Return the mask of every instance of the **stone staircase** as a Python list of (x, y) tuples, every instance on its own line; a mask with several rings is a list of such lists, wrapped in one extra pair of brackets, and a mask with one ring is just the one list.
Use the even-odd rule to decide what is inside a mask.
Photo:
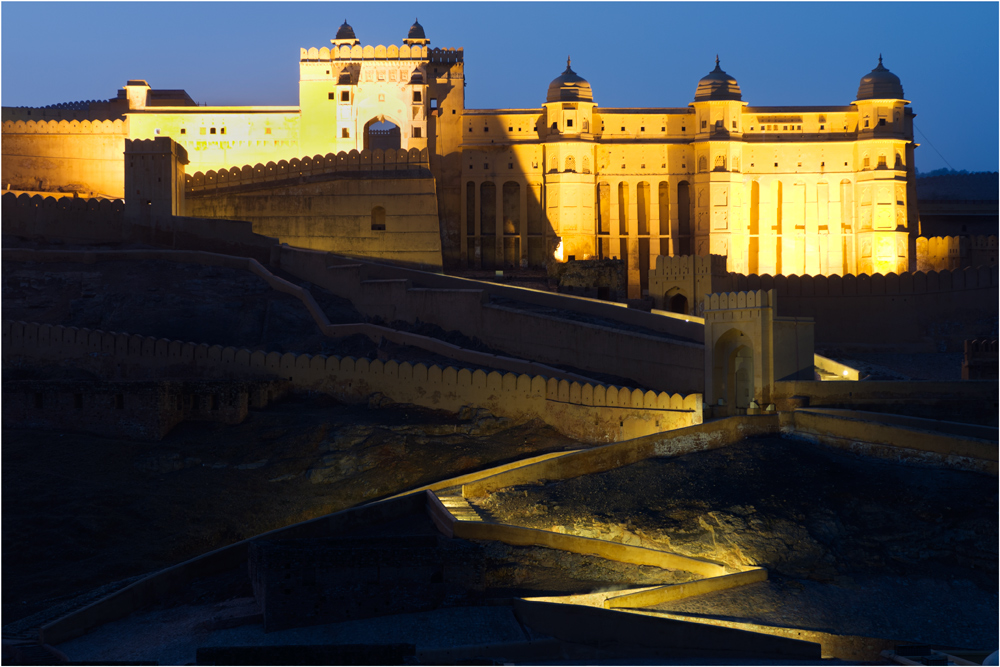
[(460, 495), (436, 493), (437, 496), (447, 510), (459, 521), (471, 521), (491, 523), (495, 523), (484, 508), (474, 506), (468, 502), (465, 498)]

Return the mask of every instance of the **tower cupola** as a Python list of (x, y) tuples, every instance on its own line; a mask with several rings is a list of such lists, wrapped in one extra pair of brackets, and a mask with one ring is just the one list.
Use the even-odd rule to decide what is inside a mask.
[(423, 26), (416, 19), (414, 23), (410, 28), (406, 39), (403, 40), (403, 43), (409, 45), (425, 45), (431, 41), (426, 38), (425, 32)]
[(893, 74), (883, 66), (881, 53), (877, 67), (861, 79), (856, 99), (860, 100), (877, 99), (904, 99), (904, 92), (899, 77)]
[(699, 81), (695, 97), (695, 102), (720, 100), (725, 101), (742, 101), (740, 88), (736, 80), (721, 69), (717, 55), (715, 69)]
[(546, 102), (593, 102), (593, 96), (591, 86), (587, 81), (578, 75), (571, 69), (569, 57), (566, 70), (558, 77), (551, 82), (548, 88)]
[(356, 36), (353, 28), (349, 25), (345, 19), (344, 23), (339, 28), (334, 39), (331, 40), (334, 45), (339, 46), (343, 45), (352, 46), (360, 43), (360, 40)]

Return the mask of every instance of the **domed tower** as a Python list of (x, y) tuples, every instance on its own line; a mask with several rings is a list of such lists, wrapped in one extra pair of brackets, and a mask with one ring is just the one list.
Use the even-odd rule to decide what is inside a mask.
[(360, 44), (360, 41), (356, 36), (353, 28), (349, 25), (346, 20), (344, 22), (339, 28), (334, 39), (331, 40), (334, 45), (338, 47), (343, 45), (352, 46)]
[(588, 81), (576, 74), (571, 67), (571, 62), (568, 57), (566, 70), (549, 84), (545, 106), (546, 116), (546, 125), (549, 134), (574, 135), (589, 134), (592, 121), (592, 111), (595, 106), (592, 89)]
[(717, 55), (714, 69), (699, 80), (694, 99), (689, 105), (694, 111), (695, 138), (691, 145), (692, 153), (690, 160), (694, 173), (694, 191), (691, 197), (693, 212), (692, 253), (701, 256), (712, 254), (727, 256), (728, 271), (747, 271), (747, 245), (741, 194), (742, 122), (743, 103), (741, 90), (735, 78), (723, 71)]
[(403, 40), (403, 43), (409, 45), (426, 45), (430, 43), (430, 40), (426, 38), (424, 29), (417, 19), (410, 28), (406, 39)]
[(549, 222), (556, 235), (550, 256), (554, 253), (557, 259), (583, 259), (589, 256), (596, 256), (596, 239), (594, 202), (595, 180), (594, 137), (592, 133), (594, 102), (591, 85), (572, 70), (570, 60), (567, 58), (567, 66), (564, 72), (550, 83), (544, 105), (543, 152), (544, 181), (548, 207)]
[(858, 210), (857, 255), (859, 273), (900, 273), (910, 270), (911, 245), (914, 249), (917, 231), (913, 163), (912, 111), (908, 110), (900, 78), (884, 67), (880, 54), (878, 65), (860, 81), (856, 99), (852, 104), (857, 107), (858, 121), (855, 163)]

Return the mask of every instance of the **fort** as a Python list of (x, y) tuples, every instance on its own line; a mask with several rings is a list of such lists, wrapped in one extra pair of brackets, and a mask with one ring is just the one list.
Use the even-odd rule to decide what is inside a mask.
[[(842, 107), (752, 107), (718, 59), (683, 108), (605, 108), (569, 61), (537, 109), (466, 109), (463, 49), (433, 48), (418, 21), (399, 45), (363, 45), (345, 20), (328, 47), (300, 49), (298, 107), (199, 107), (184, 90), (159, 90), (133, 79), (111, 100), (2, 109), (4, 311), (2, 328), (5, 434), (23, 451), (37, 434), (84, 434), (130, 458), (168, 450), (198, 431), (214, 434), (204, 453), (162, 463), (162, 474), (190, 473), (189, 492), (229, 463), (200, 463), (241, 427), (247, 460), (231, 470), (263, 470), (260, 498), (286, 512), (280, 524), (238, 531), (102, 589), (5, 626), (23, 661), (33, 647), (56, 647), (74, 661), (130, 659), (101, 633), (173, 608), (202, 660), (248, 659), (260, 636), (314, 626), (364, 635), (386, 618), (418, 617), (431, 626), (461, 610), (476, 641), (341, 648), (322, 660), (352, 660), (350, 649), (391, 660), (607, 659), (607, 649), (740, 659), (877, 660), (904, 639), (955, 648), (996, 630), (959, 619), (930, 630), (906, 620), (890, 627), (867, 612), (834, 628), (746, 609), (746, 590), (790, 602), (794, 580), (813, 603), (863, 581), (880, 595), (896, 596), (902, 575), (936, 587), (961, 577), (977, 610), (997, 607), (983, 582), (996, 575), (997, 380), (998, 272), (996, 231), (924, 235), (916, 190), (913, 115), (899, 79), (880, 60)], [(289, 424), (264, 429), (265, 416), (310, 401), (343, 407), (342, 423), (309, 422), (304, 468), (279, 448)], [(219, 646), (211, 632), (250, 627), (247, 645)], [(435, 416), (416, 436), (398, 421), (412, 413)], [(893, 522), (923, 526), (882, 549)], [(724, 608), (705, 615), (684, 605), (706, 594)], [(290, 499), (331, 481), (313, 506)], [(949, 540), (946, 576), (929, 554)], [(127, 457), (129, 474), (159, 468)], [(423, 455), (435, 470), (412, 472)]]

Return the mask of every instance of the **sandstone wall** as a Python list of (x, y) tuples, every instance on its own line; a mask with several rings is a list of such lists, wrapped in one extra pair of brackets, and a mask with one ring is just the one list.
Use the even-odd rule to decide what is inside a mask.
[(127, 121), (118, 120), (94, 121), (60, 121), (8, 120), (2, 124), (2, 158), (3, 188), (15, 190), (77, 192), (83, 194), (119, 198), (124, 197), (124, 143), (128, 133)]
[(323, 391), (348, 402), (361, 402), (377, 392), (396, 402), (455, 412), (468, 405), (516, 420), (540, 419), (565, 434), (588, 442), (617, 441), (701, 423), (702, 396), (660, 393), (610, 385), (572, 382), (525, 374), (490, 372), (458, 368), (332, 356), (254, 351), (87, 329), (6, 321), (3, 325), (4, 365), (29, 366), (43, 361), (68, 363), (110, 379), (146, 377), (287, 379), (295, 389)]

